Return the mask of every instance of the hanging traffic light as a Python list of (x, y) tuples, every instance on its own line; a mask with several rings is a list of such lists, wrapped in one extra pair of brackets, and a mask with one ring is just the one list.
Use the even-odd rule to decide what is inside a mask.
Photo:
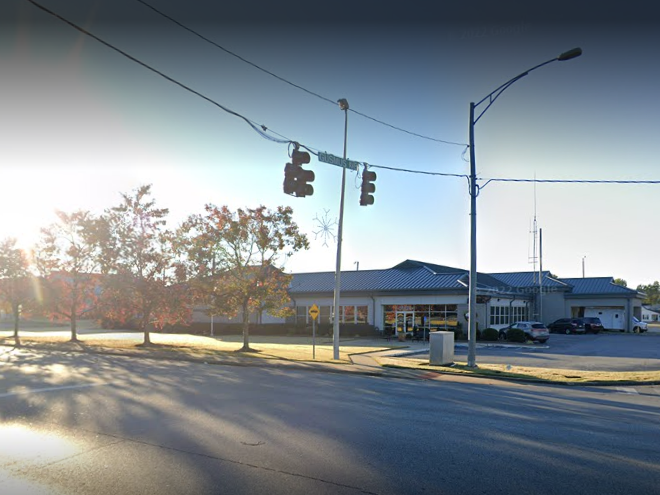
[(298, 174), (301, 169), (291, 163), (287, 163), (285, 167), (284, 175), (283, 190), (286, 194), (292, 195), (295, 193), (297, 186)]
[(308, 182), (313, 182), (315, 178), (314, 171), (302, 169), (302, 165), (305, 164), (310, 163), (310, 154), (307, 152), (303, 152), (296, 148), (292, 153), (292, 161), (293, 165), (298, 167), (299, 171), (295, 195), (298, 197), (312, 196), (314, 191), (313, 186)]
[(300, 168), (300, 174), (298, 178), (298, 182), (296, 190), (296, 197), (302, 197), (309, 196), (313, 195), (314, 190), (312, 185), (308, 182), (313, 182), (315, 178), (315, 175), (313, 171)]
[(360, 205), (363, 206), (373, 205), (375, 200), (372, 194), (376, 191), (375, 184), (372, 182), (376, 180), (377, 176), (375, 172), (367, 170), (367, 168), (365, 165), (362, 175), (362, 181), (360, 201)]
[(297, 197), (311, 196), (314, 192), (313, 187), (309, 182), (313, 182), (315, 178), (314, 171), (302, 169), (302, 164), (310, 163), (310, 157), (309, 153), (301, 151), (297, 148), (292, 152), (291, 159), (291, 163), (287, 163), (285, 167), (285, 176), (283, 186), (283, 191), (287, 194), (294, 195)]

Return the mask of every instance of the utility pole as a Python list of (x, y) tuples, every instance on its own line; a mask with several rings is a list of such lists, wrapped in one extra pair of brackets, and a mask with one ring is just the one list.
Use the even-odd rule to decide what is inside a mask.
[[(340, 326), (339, 328), (340, 304), (341, 250), (343, 227), (344, 199), (345, 193), (346, 171), (346, 167), (342, 166), (342, 176), (340, 200), (340, 209), (338, 226), (337, 249), (335, 279), (334, 302), (333, 329), (333, 359), (339, 360), (339, 336)], [(348, 115), (349, 105), (346, 99), (340, 99), (338, 102), (340, 109), (345, 112), (344, 140), (343, 157), (345, 162), (347, 154), (347, 135)]]

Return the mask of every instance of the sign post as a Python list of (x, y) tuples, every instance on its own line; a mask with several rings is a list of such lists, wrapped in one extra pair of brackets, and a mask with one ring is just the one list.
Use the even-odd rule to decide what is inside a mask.
[(318, 305), (314, 304), (310, 307), (309, 311), (309, 315), (310, 315), (312, 319), (313, 333), (313, 359), (315, 359), (315, 338), (316, 320), (319, 314), (319, 310)]

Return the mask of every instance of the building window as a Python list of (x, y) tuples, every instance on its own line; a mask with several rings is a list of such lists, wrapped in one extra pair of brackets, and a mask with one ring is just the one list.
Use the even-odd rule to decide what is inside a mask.
[(367, 324), (368, 322), (368, 306), (364, 305), (366, 306), (356, 306), (356, 323), (359, 324)]
[(396, 330), (397, 314), (401, 321), (412, 322), (419, 330), (426, 329), (427, 331), (436, 330), (444, 330), (451, 329), (457, 326), (458, 320), (457, 305), (383, 305), (383, 314), (384, 330), (386, 334), (394, 334)]
[(301, 326), (305, 326), (307, 322), (308, 308), (305, 306), (298, 306), (296, 309), (296, 320), (295, 324)]
[(490, 306), (489, 325), (493, 326), (496, 325), (508, 325), (520, 321), (524, 321), (528, 319), (528, 314), (527, 307), (521, 306), (511, 306), (507, 305), (505, 306)]
[[(368, 324), (368, 306), (352, 306), (340, 306), (339, 315), (339, 322), (345, 324)], [(295, 325), (311, 325), (312, 321), (308, 313), (311, 306), (296, 306)], [(319, 324), (332, 324), (332, 320), (333, 306), (319, 306), (319, 319), (317, 320)]]

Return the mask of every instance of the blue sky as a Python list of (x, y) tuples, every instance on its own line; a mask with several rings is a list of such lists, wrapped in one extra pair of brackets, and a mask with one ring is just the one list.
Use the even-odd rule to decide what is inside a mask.
[[(346, 97), (352, 109), (413, 132), (457, 143), (468, 143), (468, 106), (522, 71), (579, 45), (583, 57), (542, 67), (508, 88), (476, 125), (477, 171), (483, 186), (488, 178), (659, 180), (660, 63), (658, 19), (629, 3), (625, 11), (573, 9), (570, 22), (559, 5), (540, 13), (518, 8), (483, 8), (464, 13), (456, 6), (437, 14), (384, 2), (376, 12), (334, 5), (323, 13), (271, 4), (252, 4), (246, 9), (210, 10), (204, 1), (149, 0), (151, 4), (255, 64), (334, 101)], [(0, 8), (0, 102), (3, 137), (0, 155), (2, 177), (0, 237), (17, 236), (26, 247), (36, 239), (39, 228), (53, 220), (53, 209), (101, 211), (118, 203), (121, 193), (151, 182), (158, 205), (171, 209), (171, 227), (209, 203), (233, 207), (292, 205), (297, 223), (310, 236), (311, 250), (293, 256), (285, 266), (292, 271), (334, 271), (336, 244), (323, 245), (318, 217), (338, 218), (341, 169), (312, 159), (315, 195), (302, 199), (285, 195), (281, 188), (288, 147), (263, 139), (244, 122), (167, 81), (41, 11), (25, 0), (8, 0)], [(660, 279), (658, 212), (660, 204), (660, 185), (537, 184), (492, 182), (483, 188), (478, 199), (478, 270), (484, 272), (531, 271), (531, 228), (536, 201), (537, 225), (543, 229), (543, 266), (561, 277), (581, 277), (584, 256), (587, 276), (621, 276), (632, 286)], [(378, 175), (375, 206), (359, 207), (359, 180), (352, 171), (347, 176), (342, 269), (386, 269), (407, 258), (469, 268), (469, 201), (467, 180), (380, 169), (378, 165), (417, 171), (469, 174), (465, 146), (441, 144), (394, 130), (350, 112), (348, 127), (348, 158), (373, 164)], [(281, 82), (191, 35), (134, 0), (103, 2), (38, 0), (41, 4), (221, 104), (293, 140), (339, 156), (343, 151), (344, 115), (338, 107)]]

